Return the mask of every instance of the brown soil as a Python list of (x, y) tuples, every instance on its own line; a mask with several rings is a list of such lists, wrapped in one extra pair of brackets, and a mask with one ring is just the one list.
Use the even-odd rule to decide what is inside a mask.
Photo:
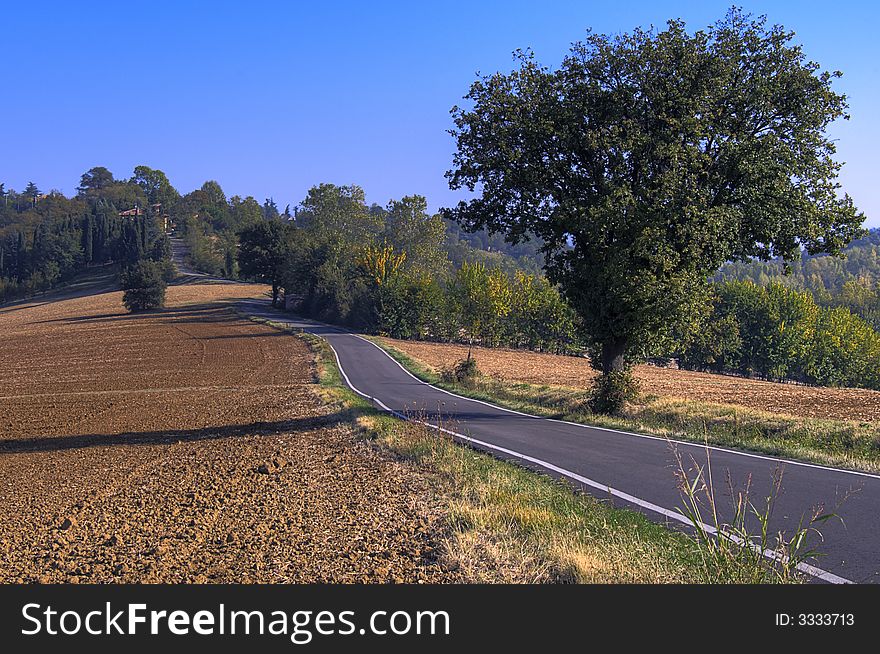
[[(640, 380), (642, 391), (652, 395), (706, 402), (732, 404), (768, 412), (805, 417), (865, 421), (880, 421), (880, 392), (861, 389), (821, 388), (761, 381), (729, 376), (655, 367), (643, 365), (635, 367), (635, 375)], [(585, 388), (596, 373), (586, 358), (545, 354), (526, 351), (482, 348), (476, 347), (473, 352), (481, 372), (506, 381)], [(383, 339), (389, 344), (415, 359), (437, 369), (448, 367), (467, 355), (467, 346)]]
[(265, 290), (253, 285), (199, 284), (169, 287), (167, 309), (137, 316), (124, 312), (118, 292), (46, 302), (34, 301), (0, 309), (0, 490), (5, 508), (0, 514), (0, 580), (7, 582), (273, 582), (446, 581), (455, 579), (438, 560), (443, 515), (429, 489), (427, 477), (360, 442), (339, 415), (329, 414), (314, 395), (312, 357), (303, 341), (237, 317), (228, 303)]

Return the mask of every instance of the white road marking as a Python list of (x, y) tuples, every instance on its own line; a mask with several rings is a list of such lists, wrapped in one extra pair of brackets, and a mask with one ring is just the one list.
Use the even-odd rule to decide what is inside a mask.
[[(412, 419), (390, 408), (378, 399), (361, 391), (352, 384), (341, 363), (338, 353), (331, 343), (325, 339), (333, 352), (338, 367), (348, 387), (358, 395), (374, 402), (387, 412), (403, 420), (415, 422), (473, 444), (521, 459), (529, 462), (595, 489), (605, 492), (624, 501), (659, 514), (683, 524), (693, 527), (694, 523), (680, 512), (668, 509), (620, 490), (600, 483), (579, 474), (534, 457), (490, 443), (423, 421)], [(373, 345), (394, 362), (411, 377), (421, 384), (461, 399), (486, 405), (503, 411), (541, 420), (541, 416), (534, 416), (456, 394), (419, 379), (404, 367), (386, 351), (375, 343), (358, 335), (339, 331), (339, 335), (353, 336)], [(804, 562), (796, 566), (799, 571), (827, 582), (837, 584), (851, 584), (855, 582)], [(789, 463), (789, 461), (775, 457), (756, 455), (709, 446), (709, 448), (752, 457)], [(825, 469), (879, 478), (880, 476), (791, 461), (792, 464)], [(783, 556), (770, 550), (765, 550), (761, 553), (769, 559), (785, 561)], [(597, 428), (612, 432), (660, 440), (665, 440), (650, 436), (604, 428)], [(699, 527), (708, 533), (717, 534), (717, 528), (704, 523), (698, 523)], [(688, 446), (706, 447), (683, 441), (669, 440)], [(554, 421), (581, 427), (596, 428), (566, 421)], [(726, 535), (738, 541), (734, 536)], [(322, 337), (312, 332), (314, 336)]]
[(825, 470), (869, 478), (880, 479), (880, 475), (868, 472), (839, 468), (756, 453), (732, 449), (718, 446), (644, 434), (622, 430), (591, 425), (530, 414), (525, 413), (493, 404), (488, 402), (463, 396), (436, 386), (418, 378), (385, 350), (373, 341), (356, 334), (340, 332), (340, 335), (348, 335), (361, 339), (377, 348), (411, 377), (419, 383), (430, 387), (436, 390), (469, 402), (474, 402), (503, 411), (539, 420), (546, 420), (587, 429), (591, 429), (637, 437), (643, 439), (667, 442), (703, 450), (708, 449), (746, 457), (778, 462), (792, 465)]

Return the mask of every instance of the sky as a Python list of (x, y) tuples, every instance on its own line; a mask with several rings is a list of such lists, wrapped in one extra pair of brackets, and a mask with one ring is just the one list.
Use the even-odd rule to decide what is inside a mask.
[[(82, 173), (99, 164), (124, 179), (140, 164), (164, 170), (181, 193), (193, 190), (210, 178), (219, 182), (228, 196), (272, 197), (280, 207), (299, 204), (310, 187), (322, 182), (362, 185), (370, 202), (381, 204), (408, 194), (425, 194), (433, 211), (462, 197), (449, 190), (444, 176), (454, 153), (450, 113), (478, 74), (512, 70), (512, 50), (530, 47), (543, 65), (558, 66), (572, 42), (582, 39), (588, 30), (615, 34), (681, 17), (693, 31), (724, 17), (730, 2), (595, 1), (345, 2), (120, 2), (54, 3), (37, 1), (3, 3), (0, 13), (0, 56), (5, 72), (0, 104), (0, 182), (19, 190), (32, 180), (44, 191), (53, 188), (72, 195)], [(744, 9), (794, 30), (808, 57), (827, 69), (845, 73), (834, 88), (849, 95), (851, 121), (833, 124), (830, 133), (845, 164), (840, 182), (867, 217), (866, 226), (880, 227), (880, 185), (875, 174), (880, 142), (880, 61), (876, 27), (880, 20), (880, 3), (861, 1), (740, 2)]]

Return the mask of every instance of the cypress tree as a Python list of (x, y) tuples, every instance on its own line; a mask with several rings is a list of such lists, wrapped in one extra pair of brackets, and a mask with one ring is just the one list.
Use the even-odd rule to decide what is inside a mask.
[(94, 221), (93, 217), (90, 213), (85, 220), (82, 229), (84, 259), (86, 264), (91, 264), (94, 259)]

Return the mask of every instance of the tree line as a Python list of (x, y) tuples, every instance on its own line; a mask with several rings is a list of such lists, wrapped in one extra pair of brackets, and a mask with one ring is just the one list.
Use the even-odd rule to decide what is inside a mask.
[[(360, 187), (324, 184), (310, 190), (293, 220), (258, 220), (239, 233), (238, 265), (241, 276), (272, 284), (275, 302), (284, 294), (288, 306), (304, 315), (355, 329), (397, 337), (565, 352), (582, 352), (590, 339), (575, 311), (546, 277), (520, 269), (511, 271), (479, 261), (453, 263), (446, 246), (446, 230), (441, 217), (428, 215), (424, 198), (410, 195), (379, 210), (366, 204)], [(674, 325), (652, 350), (640, 353), (676, 359), (682, 368), (823, 385), (880, 388), (880, 336), (871, 325), (844, 306), (822, 305), (810, 291), (799, 291), (775, 281), (763, 286), (747, 281), (713, 283), (706, 301), (690, 321)]]
[[(97, 167), (83, 174), (76, 197), (68, 198), (58, 191), (43, 192), (31, 181), (21, 194), (0, 183), (0, 303), (45, 291), (71, 280), (79, 273), (91, 267), (112, 264), (125, 267), (145, 258), (161, 261), (169, 259), (169, 248), (152, 206), (143, 175), (148, 168), (139, 166), (131, 180), (115, 180), (106, 168)], [(119, 213), (135, 208), (132, 215), (122, 217)]]
[(843, 257), (803, 254), (793, 261), (785, 262), (780, 260), (735, 262), (726, 265), (713, 277), (717, 281), (734, 280), (751, 281), (760, 286), (766, 286), (772, 282), (777, 282), (794, 289), (810, 291), (821, 307), (844, 307), (862, 318), (876, 329), (880, 329), (880, 229), (871, 229), (865, 236), (850, 243), (843, 251)]
[(284, 293), (286, 304), (304, 315), (365, 331), (386, 334), (393, 337), (454, 341), (567, 352), (578, 345), (577, 319), (554, 286), (539, 274), (496, 266), (475, 256), (466, 256), (457, 267), (449, 256), (447, 227), (440, 216), (429, 214), (425, 197), (414, 195), (389, 202), (385, 207), (367, 206), (361, 187), (322, 184), (311, 189), (292, 220), (271, 219), (254, 222), (239, 232), (238, 266), (241, 276), (272, 284), (274, 303)]
[(680, 366), (688, 369), (749, 375), (771, 380), (791, 380), (815, 385), (861, 387), (880, 390), (880, 334), (864, 319), (842, 306), (821, 306), (811, 292), (797, 290), (775, 281), (762, 287), (749, 280), (714, 283), (707, 314), (684, 343), (678, 354)]

